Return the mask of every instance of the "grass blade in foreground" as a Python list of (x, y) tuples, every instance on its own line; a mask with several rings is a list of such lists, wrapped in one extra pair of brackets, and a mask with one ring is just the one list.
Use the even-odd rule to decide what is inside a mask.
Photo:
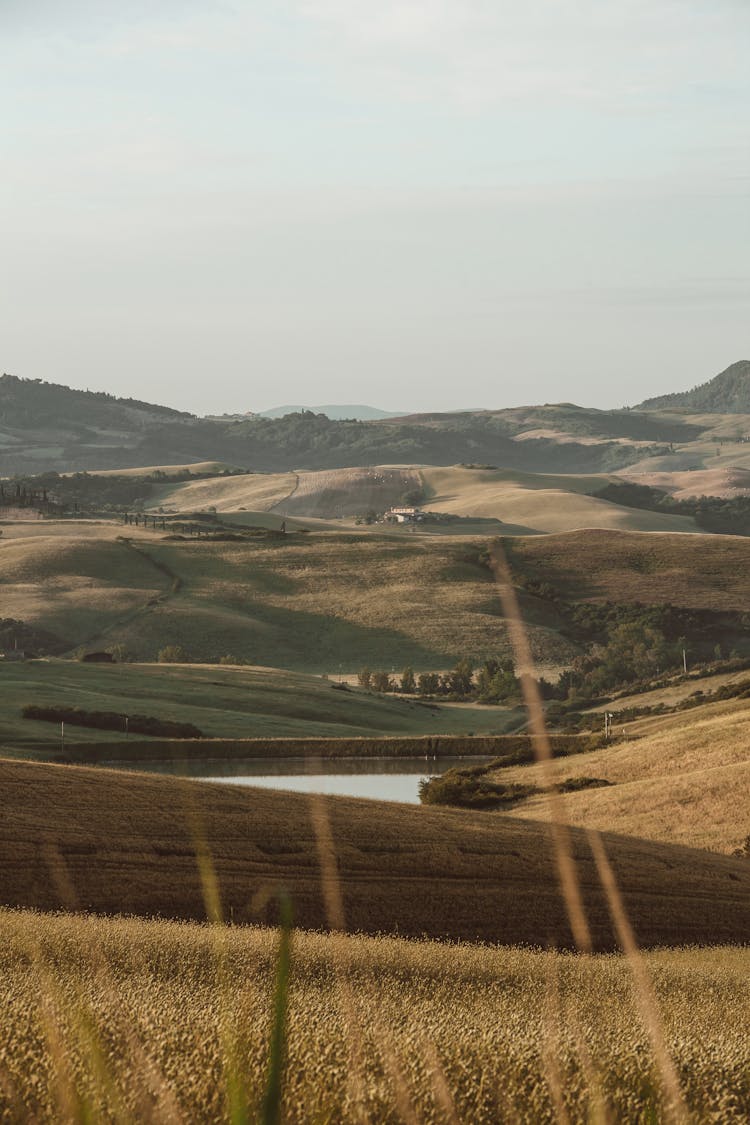
[(281, 1120), (281, 1110), (283, 1090), (283, 1074), (286, 1052), (286, 1029), (288, 1005), (288, 988), (291, 959), (292, 917), (292, 907), (290, 897), (282, 892), (279, 896), (281, 918), (279, 948), (278, 952), (273, 1020), (267, 1080), (260, 1118), (262, 1125), (277, 1125)]

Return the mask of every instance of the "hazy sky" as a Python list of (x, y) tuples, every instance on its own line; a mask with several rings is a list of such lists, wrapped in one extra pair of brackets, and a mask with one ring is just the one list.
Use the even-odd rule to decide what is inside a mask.
[(261, 409), (284, 402), (367, 402), (391, 409), (441, 409), (567, 400), (615, 407), (702, 381), (750, 352), (750, 7), (745, 0), (326, 0), (0, 0), (0, 370), (174, 404), (197, 412)]

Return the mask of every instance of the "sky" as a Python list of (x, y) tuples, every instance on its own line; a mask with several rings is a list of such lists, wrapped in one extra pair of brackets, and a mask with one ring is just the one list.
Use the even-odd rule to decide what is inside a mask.
[(275, 0), (0, 0), (0, 371), (160, 402), (201, 413), (261, 410), (282, 403), (369, 403), (390, 410), (439, 410), (564, 401), (614, 408), (704, 381), (750, 351), (750, 3), (742, 0)]

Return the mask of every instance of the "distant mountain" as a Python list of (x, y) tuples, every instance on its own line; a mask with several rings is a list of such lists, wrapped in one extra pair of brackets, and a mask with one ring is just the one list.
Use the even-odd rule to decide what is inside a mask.
[(329, 405), (312, 406), (290, 405), (277, 407), (266, 411), (260, 412), (260, 416), (268, 418), (281, 418), (291, 414), (301, 413), (306, 411), (318, 414), (325, 414), (330, 420), (346, 420), (371, 421), (404, 416), (402, 412), (390, 412), (366, 405)]
[(744, 360), (735, 363), (709, 381), (696, 387), (689, 391), (670, 394), (648, 399), (639, 406), (642, 410), (693, 409), (710, 413), (750, 413), (750, 361)]
[[(653, 412), (591, 410), (569, 404), (501, 410), (379, 417), (363, 420), (327, 417), (327, 407), (275, 417), (248, 415), (201, 418), (163, 406), (6, 375), (0, 378), (0, 475), (16, 475), (220, 462), (257, 472), (342, 468), (386, 464), (483, 464), (534, 472), (586, 473), (618, 470), (647, 456), (668, 454), (670, 443), (695, 441), (705, 428)], [(348, 415), (373, 408), (345, 405), (334, 409)]]

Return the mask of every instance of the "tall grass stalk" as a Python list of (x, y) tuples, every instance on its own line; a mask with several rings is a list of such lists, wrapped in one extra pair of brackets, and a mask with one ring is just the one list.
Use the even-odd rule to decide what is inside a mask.
[(556, 788), (551, 764), (553, 756), (528, 636), (502, 545), (497, 543), (491, 553), (491, 562), (508, 628), (518, 676), (528, 713), (534, 751), (542, 773), (542, 785), (548, 796), (552, 837), (560, 881), (572, 934), (577, 947), (584, 952), (592, 952), (591, 934), (586, 917), (563, 797)]
[[(534, 672), (534, 664), (527, 632), (502, 543), (498, 541), (491, 552), (491, 564), (497, 582), (532, 731), (536, 756), (541, 768), (543, 784), (548, 793), (553, 841), (563, 894), (574, 938), (580, 950), (590, 953), (592, 946), (573, 851), (563, 795), (556, 789), (551, 768), (552, 754), (541, 695)], [(650, 1038), (658, 1073), (663, 1104), (667, 1121), (675, 1125), (687, 1121), (687, 1113), (678, 1076), (665, 1039), (658, 1004), (612, 869), (598, 833), (588, 833), (591, 849), (618, 939), (632, 970), (637, 1000), (643, 1021)], [(587, 1048), (580, 1060), (584, 1069), (590, 1070)], [(596, 1079), (589, 1087), (595, 1096), (599, 1083)]]
[(609, 908), (618, 939), (631, 969), (635, 986), (635, 995), (643, 1023), (648, 1032), (661, 1080), (665, 1118), (674, 1125), (680, 1125), (688, 1120), (688, 1114), (676, 1069), (666, 1042), (660, 1010), (651, 979), (640, 951), (600, 834), (590, 830), (588, 836), (594, 858), (602, 884), (606, 892)]
[(286, 1038), (289, 979), (291, 960), (292, 930), (293, 917), (291, 900), (285, 892), (279, 894), (280, 914), (280, 932), (277, 962), (274, 1004), (267, 1079), (260, 1117), (261, 1125), (280, 1125), (282, 1110), (282, 1084), (286, 1053)]

